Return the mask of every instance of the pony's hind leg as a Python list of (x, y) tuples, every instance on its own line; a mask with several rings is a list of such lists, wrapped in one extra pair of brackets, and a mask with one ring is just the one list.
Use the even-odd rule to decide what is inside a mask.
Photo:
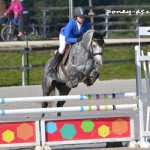
[[(55, 89), (55, 81), (51, 81), (51, 83), (48, 79), (44, 79), (46, 80), (43, 80), (42, 87), (43, 92), (43, 96), (47, 96), (54, 95)], [(53, 102), (48, 102), (50, 103), (46, 102), (43, 102), (42, 104), (42, 108), (47, 108), (49, 104), (50, 106), (51, 104), (51, 107)]]
[[(57, 83), (56, 86), (57, 90), (58, 88), (59, 94), (60, 95), (68, 95), (71, 89), (72, 88), (67, 87), (65, 83)], [(58, 101), (57, 103), (57, 107), (63, 107), (63, 106), (65, 103), (65, 101)], [(61, 115), (60, 111), (58, 114), (57, 112), (57, 116), (61, 116)]]

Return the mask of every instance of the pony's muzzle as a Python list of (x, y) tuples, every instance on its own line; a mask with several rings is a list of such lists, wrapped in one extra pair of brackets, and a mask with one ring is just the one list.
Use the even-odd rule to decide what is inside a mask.
[(94, 58), (94, 59), (96, 63), (96, 64), (101, 65), (103, 64), (102, 55), (96, 55)]

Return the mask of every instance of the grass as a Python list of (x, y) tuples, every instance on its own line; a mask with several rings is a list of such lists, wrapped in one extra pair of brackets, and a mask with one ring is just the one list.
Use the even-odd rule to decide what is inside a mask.
[(121, 33), (117, 32), (109, 32), (111, 33), (107, 32), (109, 33), (108, 36), (109, 39), (115, 38), (113, 39), (118, 39), (123, 38), (121, 39), (126, 38), (136, 38), (136, 34), (133, 32), (123, 32), (125, 33), (119, 32)]
[[(103, 64), (100, 68), (100, 80), (104, 80), (121, 79), (131, 79), (135, 78), (135, 67), (134, 63), (130, 63), (110, 64)], [(130, 60), (130, 59), (134, 60), (134, 46), (119, 46), (115, 47), (111, 46), (113, 47), (105, 47), (104, 52), (103, 59), (104, 61), (121, 60)], [(22, 83), (22, 77), (21, 70), (0, 70), (0, 87), (7, 86), (12, 86), (21, 85)], [(0, 59), (0, 66), (21, 66), (21, 53), (1, 52)], [(29, 60), (31, 65), (40, 64), (44, 64), (51, 55), (50, 51), (39, 51), (37, 52), (31, 52), (29, 55)], [(32, 68), (29, 72), (30, 85), (36, 85), (41, 84), (43, 76), (43, 68)], [(142, 46), (142, 50), (143, 49), (145, 53), (149, 50), (150, 46)], [(26, 76), (26, 82), (27, 80), (27, 74)]]
[[(104, 64), (101, 68), (101, 74), (100, 79), (103, 80), (121, 79), (130, 79), (135, 78), (135, 67), (134, 63), (130, 63), (130, 62), (128, 63), (110, 64)], [(134, 61), (134, 46), (119, 46), (115, 47), (107, 47), (104, 49), (104, 53), (103, 57), (104, 61), (108, 61), (123, 60), (129, 60), (133, 59)]]

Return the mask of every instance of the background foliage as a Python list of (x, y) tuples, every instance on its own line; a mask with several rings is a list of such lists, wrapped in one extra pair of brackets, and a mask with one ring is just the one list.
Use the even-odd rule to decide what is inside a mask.
[[(124, 63), (120, 64), (104, 64), (101, 68), (100, 76), (100, 80), (124, 79), (128, 79), (135, 78), (135, 67), (134, 63)], [(121, 60), (127, 60), (131, 59), (134, 60), (134, 46), (120, 46), (118, 47), (106, 47), (104, 51), (104, 61)], [(21, 71), (19, 70), (3, 70), (5, 71), (0, 71), (0, 86), (4, 86), (21, 85)], [(24, 0), (25, 4), (25, 6), (31, 10), (35, 8), (37, 12), (38, 11), (37, 7), (42, 7), (63, 6), (68, 6), (68, 4), (69, 0)], [(122, 5), (150, 5), (150, 1), (148, 0), (116, 0), (93, 0), (93, 6)], [(21, 64), (21, 54), (8, 53), (5, 52), (0, 54), (0, 66), (16, 66), (16, 65), (20, 66)], [(29, 58), (32, 65), (37, 64), (45, 64), (45, 63), (50, 56), (50, 52), (49, 51), (45, 52), (35, 52), (31, 54), (30, 54)], [(43, 68), (38, 68), (30, 70), (30, 84), (41, 84), (41, 83), (43, 76)], [(85, 7), (89, 5), (88, 0), (74, 0), (74, 6), (83, 6)], [(62, 15), (66, 15), (65, 12), (59, 11), (54, 11), (56, 12), (51, 12), (50, 17), (52, 19), (52, 23), (58, 22), (58, 20), (54, 20), (52, 17), (56, 13)], [(10, 2), (10, 0), (5, 0), (7, 7), (9, 6)], [(145, 51), (150, 48), (150, 47), (144, 46), (143, 49)], [(41, 13), (40, 11), (32, 15), (35, 16)], [(110, 38), (118, 37), (120, 38), (121, 37), (117, 35)], [(121, 17), (122, 21), (126, 19), (122, 18)], [(124, 32), (123, 35), (125, 35)]]
[[(38, 28), (37, 30), (42, 33), (44, 31), (40, 28), (43, 26), (43, 21), (44, 19), (42, 18), (43, 14), (43, 11), (41, 11), (40, 7), (56, 7), (56, 6), (60, 7), (69, 6), (69, 0), (24, 0), (25, 7), (28, 9), (29, 9), (29, 14), (31, 22), (32, 23), (39, 27)], [(54, 38), (58, 37), (59, 32), (64, 25), (68, 22), (69, 18), (69, 14), (68, 9), (63, 10), (59, 9), (55, 10), (51, 10), (47, 12), (46, 13), (47, 16), (46, 21), (47, 29), (47, 35), (52, 36), (50, 35), (55, 35)], [(135, 8), (140, 8), (141, 5), (150, 5), (150, 1), (148, 0), (123, 0), (119, 1), (121, 0), (92, 0), (93, 7), (95, 6), (106, 6), (115, 5), (113, 6), (122, 5), (136, 5)], [(132, 30), (136, 28), (134, 22), (136, 18), (134, 15), (129, 17), (128, 15), (120, 17), (115, 17), (109, 18), (109, 21), (112, 22), (118, 21), (127, 22), (127, 21), (131, 23), (132, 23), (132, 25), (128, 24), (129, 25), (125, 25), (121, 24), (116, 26), (113, 25), (109, 26), (109, 29), (127, 29), (125, 28)], [(73, 6), (75, 7), (80, 6), (85, 7), (85, 8), (89, 6), (89, 0), (73, 0)], [(95, 17), (94, 19), (94, 23), (104, 23), (105, 21), (105, 17)], [(103, 9), (99, 10), (94, 10), (95, 15), (105, 14), (105, 7)], [(147, 17), (140, 17), (140, 20), (143, 19), (144, 21), (139, 21), (139, 25), (142, 26), (141, 22), (143, 23), (147, 21), (148, 23), (146, 24), (149, 24), (149, 19), (145, 18)], [(95, 26), (95, 30), (105, 30), (105, 26), (103, 25)], [(10, 0), (5, 0), (6, 4), (7, 2), (7, 7), (9, 6), (10, 2)], [(90, 23), (90, 18), (87, 17), (87, 18)], [(86, 11), (90, 11), (88, 10), (86, 9)]]
[[(24, 0), (26, 6), (30, 8), (35, 7), (42, 7), (59, 6), (68, 6), (68, 1), (70, 0)], [(93, 1), (93, 6), (108, 5), (141, 5), (141, 4), (145, 5), (150, 4), (150, 1), (148, 0), (131, 0), (133, 1), (129, 0), (106, 0), (108, 1), (104, 0), (93, 0), (92, 3)], [(75, 6), (88, 6), (88, 0), (75, 0), (73, 1), (74, 5)], [(10, 0), (5, 0), (5, 1), (7, 5), (8, 6), (10, 2)]]

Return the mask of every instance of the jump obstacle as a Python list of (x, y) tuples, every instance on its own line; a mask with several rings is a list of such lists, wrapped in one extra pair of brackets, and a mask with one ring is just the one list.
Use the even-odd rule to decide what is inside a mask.
[[(46, 118), (34, 119), (36, 118), (31, 118), (31, 120), (13, 121), (12, 120), (0, 122), (0, 148), (19, 147), (24, 148), (31, 147), (35, 147), (36, 150), (41, 150), (43, 149), (48, 150), (52, 149), (50, 147), (54, 145), (71, 144), (111, 142), (122, 142), (124, 141), (129, 142), (135, 146), (150, 148), (150, 144), (148, 140), (150, 136), (149, 124), (150, 114), (150, 58), (149, 53), (145, 57), (140, 47), (140, 35), (150, 35), (147, 33), (150, 27), (139, 27), (139, 45), (135, 46), (135, 54), (136, 76), (136, 83), (137, 89), (136, 93), (122, 93), (100, 94), (79, 95), (65, 96), (34, 97), (10, 98), (1, 98), (0, 103), (4, 105), (8, 103), (29, 102), (57, 101), (64, 100), (93, 100), (104, 99), (133, 98), (138, 98), (138, 104), (107, 105), (85, 106), (70, 107), (54, 108), (39, 108), (25, 109), (3, 110), (0, 111), (0, 115), (4, 116), (11, 114), (15, 115), (19, 114), (34, 113), (45, 113), (68, 112), (79, 112), (94, 111), (105, 111), (121, 109), (121, 110), (126, 109), (126, 110), (131, 109), (136, 110), (139, 115), (139, 125), (140, 129), (139, 134), (139, 140), (137, 145), (135, 141), (134, 128), (134, 119), (130, 116), (126, 115), (126, 116), (117, 115), (119, 116), (113, 116), (101, 117), (101, 114), (97, 114), (92, 117), (85, 115), (77, 116), (73, 118), (71, 116), (66, 117)], [(148, 99), (147, 111), (146, 126), (145, 124), (143, 107), (145, 99)], [(147, 89), (145, 93), (143, 92), (142, 83), (142, 69), (143, 67)]]
[[(134, 134), (134, 123), (133, 119), (128, 116), (115, 116), (104, 118), (100, 117), (100, 114), (90, 117), (86, 115), (75, 117), (59, 117), (51, 119), (47, 118), (41, 118), (40, 120), (30, 121), (14, 122), (8, 121), (10, 122), (0, 122), (0, 130), (1, 136), (0, 143), (0, 147), (30, 147), (32, 146), (39, 150), (40, 149), (50, 149), (49, 145), (50, 146), (58, 145), (63, 144), (92, 143), (125, 141), (134, 142), (135, 139)], [(76, 112), (99, 111), (105, 111), (123, 109), (127, 110), (132, 109), (137, 110), (137, 104), (123, 104), (121, 105), (107, 105), (85, 106), (68, 107), (52, 108), (17, 109), (9, 110), (1, 110), (0, 115), (5, 116), (10, 115), (40, 113), (45, 113), (68, 112)], [(78, 95), (73, 96), (73, 95), (64, 96), (37, 97), (37, 99), (33, 97), (33, 102), (42, 102), (46, 100), (48, 101), (65, 100), (66, 97), (68, 101), (69, 100), (90, 100), (107, 99), (130, 98), (135, 98), (136, 94), (134, 93), (113, 93), (109, 94), (98, 94)], [(16, 103), (20, 102), (22, 103), (26, 101), (31, 103), (32, 99), (31, 97), (24, 97), (19, 98), (1, 98), (1, 103), (4, 105), (8, 103)], [(42, 143), (42, 145), (39, 144)]]

